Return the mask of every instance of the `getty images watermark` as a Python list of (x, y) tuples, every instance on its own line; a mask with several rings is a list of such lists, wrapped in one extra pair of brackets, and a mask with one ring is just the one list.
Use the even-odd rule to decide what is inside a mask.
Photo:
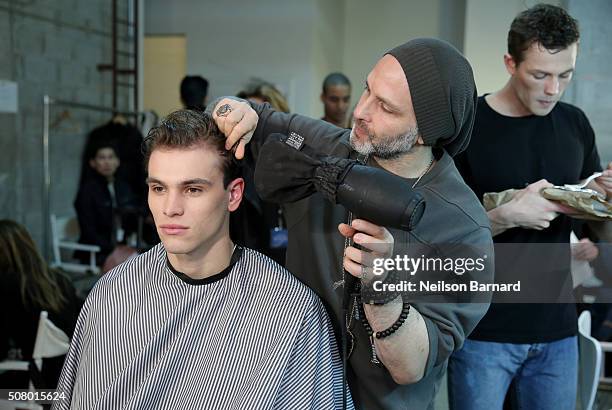
[[(421, 257), (411, 257), (407, 255), (397, 255), (392, 258), (377, 258), (373, 260), (372, 272), (376, 277), (371, 284), (372, 289), (377, 292), (507, 292), (521, 292), (521, 281), (506, 283), (489, 283), (476, 280), (465, 280), (469, 277), (473, 277), (487, 269), (491, 269), (488, 262), (488, 254), (481, 257), (448, 258), (419, 256)], [(398, 273), (400, 278), (406, 275), (413, 277), (418, 273), (430, 273), (435, 272), (437, 277), (427, 278), (421, 278), (417, 280), (399, 280), (388, 282), (383, 280), (382, 275), (391, 271)], [(453, 280), (445, 280), (441, 278), (450, 274), (455, 274), (454, 278), (450, 275)], [(463, 277), (464, 280), (456, 280)]]
[[(609, 274), (609, 262), (612, 252), (612, 245), (597, 243), (599, 257), (593, 260), (583, 260), (568, 243), (498, 243), (494, 244), (426, 243), (411, 241), (394, 243), (394, 256), (380, 257), (372, 252), (363, 251), (361, 257), (367, 267), (361, 283), (361, 295), (364, 300), (380, 303), (387, 301), (399, 293), (407, 300), (417, 303), (479, 303), (484, 302), (499, 303), (574, 303), (585, 300), (593, 300), (597, 303), (612, 303), (612, 281)], [(374, 244), (364, 248), (375, 249)]]

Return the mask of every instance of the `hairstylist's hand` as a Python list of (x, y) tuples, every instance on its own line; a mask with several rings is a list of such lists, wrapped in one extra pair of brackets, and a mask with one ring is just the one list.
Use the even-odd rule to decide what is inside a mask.
[(244, 158), (246, 144), (250, 141), (255, 130), (259, 119), (257, 114), (247, 102), (239, 101), (228, 98), (222, 98), (214, 109), (212, 115), (219, 129), (227, 138), (225, 148), (229, 150), (236, 146), (235, 155), (238, 160)]
[(356, 277), (365, 281), (373, 280), (372, 269), (375, 258), (389, 258), (393, 253), (394, 239), (390, 232), (385, 228), (362, 219), (354, 219), (350, 226), (343, 223), (338, 226), (339, 232), (346, 238), (352, 238), (354, 243), (360, 245), (362, 249), (351, 246), (346, 249), (343, 261), (343, 265), (347, 272)]

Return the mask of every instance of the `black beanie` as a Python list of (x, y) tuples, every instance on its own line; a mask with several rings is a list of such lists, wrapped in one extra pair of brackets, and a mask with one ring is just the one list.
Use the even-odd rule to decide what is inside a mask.
[(398, 60), (403, 69), (408, 83), (419, 131), (426, 145), (445, 148), (450, 155), (454, 156), (464, 150), (468, 145), (474, 121), (477, 93), (472, 70), (470, 65), (460, 52), (447, 42), (430, 38), (418, 38), (407, 42), (387, 52)]

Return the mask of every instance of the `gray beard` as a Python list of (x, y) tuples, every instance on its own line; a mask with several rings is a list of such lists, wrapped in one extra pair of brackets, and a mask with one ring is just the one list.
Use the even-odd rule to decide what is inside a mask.
[(373, 156), (380, 159), (389, 160), (396, 159), (404, 154), (410, 152), (417, 140), (419, 132), (417, 127), (413, 127), (408, 129), (406, 133), (393, 137), (386, 137), (375, 143), (372, 140), (372, 136), (368, 135), (367, 141), (362, 142), (358, 142), (354, 133), (354, 129), (351, 130), (350, 139), (350, 144), (353, 149), (363, 156)]

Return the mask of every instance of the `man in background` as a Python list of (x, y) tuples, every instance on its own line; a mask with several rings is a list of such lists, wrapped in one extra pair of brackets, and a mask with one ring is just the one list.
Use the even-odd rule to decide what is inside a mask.
[(351, 94), (351, 85), (349, 79), (342, 73), (336, 72), (328, 75), (324, 80), (322, 88), (322, 92), (320, 98), (324, 105), (324, 115), (323, 120), (342, 128), (347, 128), (351, 126), (347, 121), (347, 116)]
[(180, 89), (181, 100), (185, 109), (203, 110), (207, 103), (207, 96), (209, 83), (206, 79), (200, 76), (185, 76), (181, 82)]
[[(482, 201), (484, 193), (504, 191), (513, 188), (517, 190), (510, 201), (487, 212), (495, 243), (512, 244), (512, 252), (500, 253), (507, 245), (496, 249), (496, 279), (503, 281), (504, 275), (515, 276), (524, 272), (515, 268), (519, 262), (533, 260), (535, 250), (538, 255), (556, 255), (541, 263), (530, 263), (525, 267), (536, 280), (523, 285), (530, 288), (539, 284), (536, 302), (543, 301), (554, 290), (561, 301), (571, 301), (570, 252), (569, 244), (571, 224), (567, 208), (543, 197), (540, 190), (553, 186), (578, 183), (601, 169), (593, 130), (585, 114), (577, 107), (559, 101), (574, 72), (579, 40), (578, 23), (562, 8), (551, 5), (537, 5), (519, 14), (512, 23), (508, 35), (508, 51), (503, 58), (510, 78), (502, 89), (480, 97), (471, 141), (466, 150), (454, 159), (464, 179)], [(452, 409), (501, 409), (511, 382), (515, 386), (518, 409), (575, 409), (578, 353), (576, 308), (573, 303), (494, 303), (459, 351), (452, 356), (449, 365), (449, 398)], [(611, 196), (610, 175), (595, 180), (589, 187)]]

